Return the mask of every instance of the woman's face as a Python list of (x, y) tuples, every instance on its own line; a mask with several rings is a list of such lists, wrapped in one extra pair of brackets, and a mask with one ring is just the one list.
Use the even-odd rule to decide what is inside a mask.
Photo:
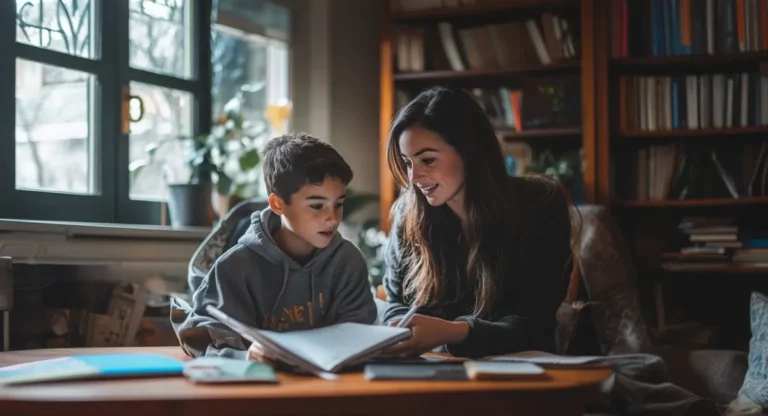
[(455, 149), (436, 133), (421, 127), (415, 126), (405, 130), (399, 138), (399, 145), (401, 156), (407, 168), (409, 180), (418, 190), (424, 194), (429, 204), (433, 206), (438, 206), (446, 203), (462, 201), (464, 182), (464, 171), (462, 158)]

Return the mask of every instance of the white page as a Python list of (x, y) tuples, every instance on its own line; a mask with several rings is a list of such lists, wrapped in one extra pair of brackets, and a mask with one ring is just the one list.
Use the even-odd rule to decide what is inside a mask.
[(602, 361), (605, 357), (597, 356), (567, 356), (557, 355), (539, 351), (525, 351), (523, 352), (504, 355), (491, 358), (491, 360), (496, 361), (525, 362), (544, 365), (548, 365), (575, 366), (596, 363)]
[(410, 336), (410, 329), (375, 325), (368, 325), (356, 323), (344, 323), (315, 329), (284, 332), (264, 331), (259, 331), (262, 335), (281, 347), (327, 371), (331, 372), (350, 358), (368, 351), (393, 340), (403, 339)]

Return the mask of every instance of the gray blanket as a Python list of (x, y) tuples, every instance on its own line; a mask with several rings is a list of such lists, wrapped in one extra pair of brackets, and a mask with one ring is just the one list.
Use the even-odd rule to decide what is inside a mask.
[(717, 404), (711, 400), (702, 398), (679, 386), (670, 382), (667, 374), (666, 367), (663, 360), (657, 356), (648, 354), (607, 355), (606, 360), (612, 367), (614, 373), (612, 382), (600, 401), (592, 404), (587, 410), (588, 416), (609, 415), (687, 416), (721, 416), (721, 411)]

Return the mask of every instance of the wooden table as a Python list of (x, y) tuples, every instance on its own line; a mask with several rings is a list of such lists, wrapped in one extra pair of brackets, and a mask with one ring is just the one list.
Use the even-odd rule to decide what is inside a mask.
[[(280, 374), (280, 385), (229, 385), (207, 386), (192, 384), (182, 377), (66, 382), (8, 387), (0, 387), (0, 413), (7, 415), (21, 414), (26, 415), (179, 415), (228, 416), (239, 414), (262, 415), (301, 414), (367, 414), (462, 415), (466, 416), (498, 414), (515, 415), (582, 415), (584, 405), (596, 398), (600, 384), (612, 374), (607, 367), (589, 369), (549, 370), (550, 378), (544, 381), (495, 381), (491, 382), (459, 381), (432, 382), (420, 381), (365, 381), (361, 373), (343, 374), (338, 381), (325, 381), (315, 377)], [(156, 352), (182, 359), (187, 359), (178, 347), (157, 348), (111, 348), (34, 350), (0, 353), (0, 367), (20, 363), (79, 354), (133, 352)]]

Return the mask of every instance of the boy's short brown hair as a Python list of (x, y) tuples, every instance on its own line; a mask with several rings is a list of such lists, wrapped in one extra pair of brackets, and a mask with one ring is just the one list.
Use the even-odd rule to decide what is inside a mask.
[(320, 185), (327, 176), (336, 179), (347, 185), (352, 181), (353, 173), (350, 167), (341, 156), (331, 145), (305, 133), (291, 133), (272, 139), (266, 146), (263, 153), (263, 171), (267, 192), (276, 194), (288, 204), (292, 195), (304, 186), (309, 184)]

